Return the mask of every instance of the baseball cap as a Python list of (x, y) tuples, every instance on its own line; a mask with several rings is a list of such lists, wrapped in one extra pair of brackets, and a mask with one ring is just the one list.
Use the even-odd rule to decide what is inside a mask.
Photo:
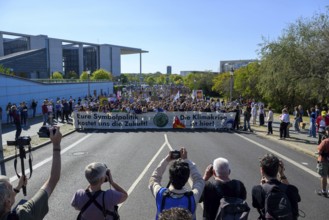
[(321, 114), (321, 116), (325, 117), (327, 115), (326, 111), (322, 111)]
[(106, 175), (107, 167), (104, 163), (96, 162), (94, 162), (86, 166), (85, 171), (85, 176), (89, 183), (92, 184), (97, 183), (101, 177), (103, 177)]

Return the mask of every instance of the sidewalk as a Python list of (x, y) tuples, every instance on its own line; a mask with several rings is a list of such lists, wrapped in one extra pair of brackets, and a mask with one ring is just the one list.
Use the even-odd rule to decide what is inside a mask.
[[(252, 123), (251, 122), (251, 127), (255, 134), (258, 135), (262, 136), (271, 140), (277, 142), (286, 146), (314, 157), (316, 157), (315, 152), (317, 152), (317, 144), (318, 138), (309, 137), (308, 134), (309, 131), (308, 128), (309, 125), (306, 125), (306, 129), (301, 129), (299, 133), (295, 131), (293, 127), (292, 126), (289, 130), (289, 136), (291, 137), (284, 139), (280, 139), (280, 133), (279, 129), (280, 123), (279, 121), (274, 119), (273, 125), (273, 135), (267, 135), (267, 123), (265, 123), (265, 126), (259, 126), (259, 122), (257, 120), (257, 125), (252, 125)], [(241, 120), (243, 123), (243, 118), (242, 120)]]
[[(43, 121), (42, 116), (36, 116), (38, 117), (28, 119), (27, 122), (28, 125), (25, 127), (22, 126), (22, 131), (21, 136), (30, 136), (31, 138), (31, 145), (33, 149), (38, 148), (46, 144), (50, 143), (50, 142), (49, 138), (39, 138), (38, 134), (37, 133), (42, 126), (43, 125)], [(6, 158), (14, 154), (15, 147), (13, 146), (7, 146), (7, 141), (14, 141), (15, 139), (16, 128), (14, 124), (2, 124), (2, 142), (4, 158)], [(63, 135), (64, 136), (69, 134), (75, 131), (75, 130), (72, 124), (68, 124), (58, 123), (55, 125), (60, 127), (60, 130)]]

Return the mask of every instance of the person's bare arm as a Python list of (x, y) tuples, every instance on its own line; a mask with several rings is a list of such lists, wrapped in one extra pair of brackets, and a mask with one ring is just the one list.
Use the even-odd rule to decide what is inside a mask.
[[(59, 127), (55, 127), (50, 129), (50, 139), (53, 144), (53, 156), (52, 165), (51, 167), (50, 176), (41, 188), (42, 189), (44, 189), (47, 193), (49, 198), (56, 186), (60, 178), (61, 166), (61, 153), (60, 155), (61, 148), (60, 144), (62, 137)], [(53, 130), (56, 130), (55, 134), (53, 134)]]
[(110, 171), (110, 169), (107, 170), (107, 174), (109, 181), (110, 185), (112, 185), (115, 190), (122, 193), (124, 195), (121, 198), (119, 203), (121, 203), (125, 201), (128, 197), (128, 193), (120, 186), (115, 182), (113, 180), (112, 175)]

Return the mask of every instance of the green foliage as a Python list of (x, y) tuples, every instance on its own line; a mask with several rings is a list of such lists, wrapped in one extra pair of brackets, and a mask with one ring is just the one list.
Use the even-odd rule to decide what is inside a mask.
[(80, 80), (85, 81), (89, 80), (88, 79), (88, 73), (85, 71), (83, 71), (80, 76)]
[(260, 64), (257, 62), (253, 62), (244, 67), (242, 67), (234, 71), (233, 82), (234, 80), (234, 89), (234, 93), (233, 97), (237, 98), (240, 95), (246, 99), (253, 98), (257, 100), (262, 100), (262, 96), (259, 93), (257, 86), (259, 84), (260, 70), (259, 72)]
[(55, 79), (59, 80), (63, 79), (63, 75), (59, 72), (57, 71), (53, 73), (51, 77), (51, 79)]
[(74, 71), (70, 71), (66, 76), (67, 79), (78, 79), (79, 78), (77, 73)]
[(8, 68), (4, 67), (1, 63), (0, 65), (0, 73), (2, 73), (10, 75), (14, 75), (13, 71), (12, 73), (10, 69), (11, 68)]
[(102, 80), (100, 79), (109, 80), (113, 80), (113, 77), (111, 73), (103, 69), (99, 69), (94, 72), (93, 73), (91, 77), (92, 80)]
[(229, 99), (230, 93), (230, 76), (229, 72), (225, 72), (227, 73), (222, 73), (217, 75), (214, 77), (213, 82), (212, 90), (216, 92), (221, 96), (227, 99)]
[(177, 74), (171, 74), (169, 78), (169, 83), (172, 83), (176, 85), (182, 85), (184, 81), (183, 82), (183, 77)]
[(260, 55), (262, 56), (262, 60), (260, 68), (260, 75), (257, 87), (263, 98), (274, 105), (286, 105), (291, 108), (299, 104), (303, 104), (303, 106), (310, 106), (316, 104), (323, 105), (328, 103), (328, 98), (329, 86), (328, 82), (329, 78), (329, 50), (327, 50), (329, 43), (329, 23), (328, 14), (316, 14), (310, 19), (300, 19), (295, 23), (290, 25), (284, 30), (283, 35), (276, 40), (272, 42), (265, 40), (261, 45)]

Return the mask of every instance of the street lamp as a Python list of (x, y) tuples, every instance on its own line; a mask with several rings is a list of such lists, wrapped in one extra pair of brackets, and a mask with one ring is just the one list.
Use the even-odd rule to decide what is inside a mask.
[(89, 104), (90, 92), (90, 77), (91, 71), (87, 70), (86, 73), (87, 71), (88, 79), (88, 102)]
[(230, 71), (230, 103), (232, 101), (232, 97), (233, 85), (233, 79), (234, 71), (233, 66)]

